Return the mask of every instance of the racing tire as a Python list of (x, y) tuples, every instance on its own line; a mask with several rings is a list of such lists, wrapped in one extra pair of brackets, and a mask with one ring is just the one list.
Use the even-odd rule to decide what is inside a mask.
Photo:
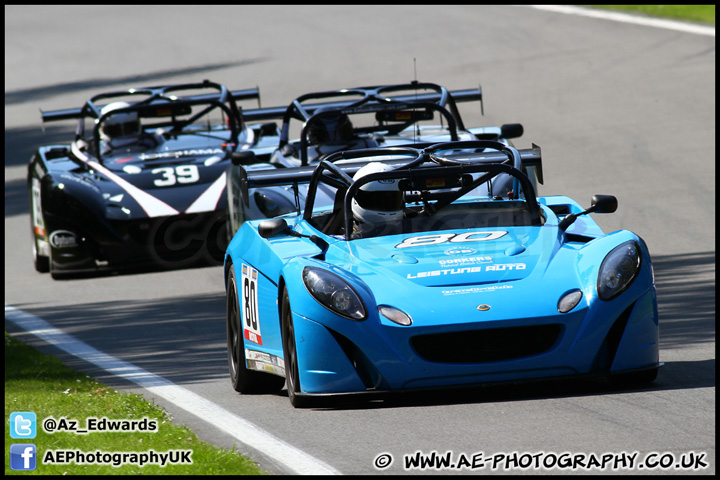
[(239, 307), (236, 277), (234, 269), (231, 264), (228, 275), (226, 306), (227, 341), (228, 349), (228, 360), (231, 380), (234, 390), (242, 394), (277, 393), (284, 387), (285, 378), (275, 375), (247, 369), (243, 337), (242, 318)]
[[(50, 258), (39, 254), (37, 246), (37, 240), (33, 238), (33, 250), (34, 266), (36, 271), (40, 273), (46, 273), (50, 272)], [(34, 237), (34, 231), (33, 234)]]
[(657, 367), (652, 369), (634, 372), (610, 375), (608, 379), (611, 385), (615, 387), (628, 388), (639, 386), (643, 386), (652, 383), (656, 378), (659, 370)]
[(295, 336), (293, 320), (287, 289), (283, 289), (281, 308), (281, 329), (284, 357), (286, 377), (286, 382), (288, 397), (293, 407), (298, 408), (309, 406), (308, 398), (298, 395), (301, 391), (299, 376), (298, 360), (295, 340)]

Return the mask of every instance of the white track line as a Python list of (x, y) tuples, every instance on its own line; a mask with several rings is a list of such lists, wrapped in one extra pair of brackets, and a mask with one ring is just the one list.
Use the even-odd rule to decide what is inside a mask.
[(102, 352), (61, 331), (42, 319), (11, 306), (5, 305), (5, 317), (31, 334), (56, 347), (87, 362), (91, 363), (116, 376), (131, 381), (155, 395), (169, 401), (232, 436), (242, 443), (259, 451), (286, 467), (290, 472), (303, 475), (336, 475), (341, 473), (332, 467), (277, 438), (253, 424), (198, 395), (146, 370)]
[(699, 25), (677, 21), (662, 19), (609, 11), (592, 9), (566, 5), (527, 5), (532, 8), (566, 14), (571, 14), (583, 16), (610, 20), (647, 26), (662, 28), (715, 37), (715, 27)]

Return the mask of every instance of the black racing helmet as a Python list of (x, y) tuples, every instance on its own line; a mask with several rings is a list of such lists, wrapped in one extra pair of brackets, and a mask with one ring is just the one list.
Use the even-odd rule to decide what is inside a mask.
[(337, 144), (347, 142), (354, 138), (352, 122), (346, 114), (339, 113), (335, 115), (322, 116), (311, 120), (307, 133), (308, 140), (310, 145), (333, 144)]

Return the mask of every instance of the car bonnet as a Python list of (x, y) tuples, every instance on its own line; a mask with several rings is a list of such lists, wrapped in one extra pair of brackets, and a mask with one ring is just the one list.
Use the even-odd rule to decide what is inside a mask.
[(501, 227), (494, 229), (457, 230), (422, 234), (396, 235), (351, 241), (347, 244), (355, 265), (351, 267), (370, 285), (374, 278), (399, 277), (420, 286), (437, 287), (490, 284), (520, 280), (527, 277), (549, 257), (543, 252), (551, 252), (557, 240), (557, 230), (539, 227)]
[(224, 194), (225, 182), (225, 172), (228, 162), (222, 160), (223, 156), (193, 156), (189, 155), (184, 157), (149, 161), (141, 163), (134, 163), (118, 161), (111, 167), (96, 167), (102, 176), (116, 187), (105, 186), (104, 191), (110, 192), (114, 190), (109, 201), (120, 204), (134, 210), (131, 204), (123, 205), (131, 200), (138, 204), (149, 217), (175, 215), (181, 213), (196, 213), (215, 210)]

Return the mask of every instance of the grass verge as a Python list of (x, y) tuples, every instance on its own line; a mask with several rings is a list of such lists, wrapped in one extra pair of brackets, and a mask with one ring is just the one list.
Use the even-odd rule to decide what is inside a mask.
[(594, 8), (640, 13), (650, 16), (681, 20), (701, 22), (715, 24), (715, 5), (590, 5)]
[[(5, 333), (5, 474), (80, 475), (264, 475), (255, 463), (243, 457), (237, 452), (220, 449), (200, 440), (187, 427), (174, 425), (168, 415), (161, 407), (148, 403), (141, 395), (118, 392), (65, 366), (56, 358), (43, 355), (35, 349), (18, 341)], [(65, 432), (45, 433), (41, 423), (48, 417), (78, 421), (78, 428), (85, 428), (87, 419), (93, 417), (111, 420), (129, 419), (157, 421), (156, 432), (106, 432), (79, 434)], [(32, 439), (11, 438), (10, 416), (12, 412), (35, 412), (37, 420), (37, 436)], [(34, 444), (37, 448), (36, 470), (32, 471), (11, 470), (10, 449), (11, 444)], [(50, 459), (57, 460), (59, 451), (82, 452), (86, 460), (95, 460), (98, 452), (108, 453), (101, 456), (99, 464), (47, 464), (43, 460)], [(156, 452), (155, 462), (161, 463), (161, 455), (173, 450), (178, 451), (174, 456), (183, 460), (182, 464), (161, 466), (157, 464), (138, 465), (141, 455)], [(113, 466), (122, 460), (118, 452), (137, 452), (137, 457), (128, 456), (129, 464)], [(180, 452), (189, 452), (183, 458)], [(186, 464), (188, 457), (193, 463)]]

